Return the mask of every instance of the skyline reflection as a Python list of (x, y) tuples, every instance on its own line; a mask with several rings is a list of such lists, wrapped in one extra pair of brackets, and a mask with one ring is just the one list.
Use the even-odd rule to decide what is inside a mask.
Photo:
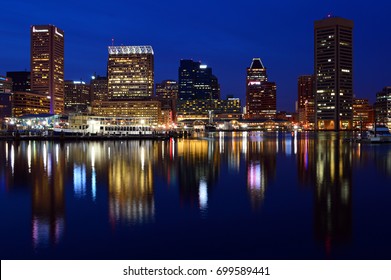
[[(94, 220), (106, 227), (118, 229), (129, 227), (136, 229), (147, 225), (154, 227), (164, 220), (176, 219), (185, 213), (197, 213), (194, 217), (218, 220), (217, 216), (235, 211), (242, 215), (249, 209), (261, 221), (265, 219), (263, 211), (253, 211), (267, 208), (269, 215), (277, 215), (269, 210), (270, 205), (279, 205), (287, 196), (302, 192), (310, 194), (311, 215), (301, 222), (310, 225), (314, 241), (321, 247), (326, 257), (332, 257), (337, 247), (352, 243), (353, 234), (354, 194), (360, 182), (355, 182), (353, 178), (363, 170), (372, 169), (379, 175), (391, 179), (391, 149), (387, 146), (368, 146), (343, 142), (344, 137), (336, 133), (301, 133), (222, 132), (201, 135), (196, 139), (171, 139), (167, 141), (116, 141), (63, 143), (26, 141), (16, 142), (0, 142), (0, 195), (5, 199), (10, 194), (25, 193), (31, 200), (31, 213), (13, 213), (13, 215), (31, 215), (31, 248), (40, 249), (56, 246), (66, 240), (68, 234), (76, 232), (74, 214), (84, 210), (96, 214)], [(282, 205), (278, 209), (288, 216), (290, 210)]]

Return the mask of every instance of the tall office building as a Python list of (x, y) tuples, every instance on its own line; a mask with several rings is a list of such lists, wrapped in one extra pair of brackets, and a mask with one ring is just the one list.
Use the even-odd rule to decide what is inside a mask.
[(50, 113), (55, 114), (62, 114), (64, 111), (64, 32), (60, 29), (52, 25), (35, 25), (31, 27), (31, 91), (40, 93), (47, 96), (50, 96)]
[(109, 46), (108, 49), (109, 54), (108, 63), (108, 92), (110, 99), (114, 100), (125, 99), (147, 99), (153, 96), (154, 88), (154, 53), (151, 46)]
[(220, 97), (220, 88), (217, 77), (212, 73), (212, 69), (206, 65), (204, 65), (199, 62), (195, 62), (192, 60), (181, 60), (180, 65), (178, 71), (178, 82), (179, 86), (178, 93), (178, 97), (180, 100), (219, 99)]
[(337, 17), (329, 17), (322, 20), (315, 21), (314, 26), (314, 69), (316, 80), (316, 93), (315, 97), (316, 119), (316, 128), (322, 130), (343, 130), (352, 128), (353, 112), (353, 21)]
[(275, 118), (276, 114), (276, 84), (273, 82), (269, 82), (267, 78), (266, 69), (263, 64), (260, 58), (253, 58), (251, 65), (248, 69), (247, 67), (246, 86), (246, 118), (248, 119)]
[(299, 115), (299, 122), (306, 126), (306, 128), (313, 128), (315, 120), (314, 101), (314, 82), (315, 80), (313, 75), (303, 75), (298, 78), (298, 96), (297, 111)]
[(7, 77), (13, 78), (12, 79), (12, 91), (26, 92), (31, 91), (31, 78), (30, 71), (14, 71), (10, 72), (7, 72)]

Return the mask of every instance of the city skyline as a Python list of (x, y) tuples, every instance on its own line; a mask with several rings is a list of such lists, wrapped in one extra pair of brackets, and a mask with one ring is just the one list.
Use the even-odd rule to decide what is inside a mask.
[[(375, 99), (376, 93), (389, 84), (387, 64), (391, 59), (391, 55), (387, 48), (391, 39), (384, 35), (390, 32), (390, 26), (387, 22), (387, 7), (391, 7), (385, 0), (369, 6), (350, 7), (349, 3), (341, 3), (336, 1), (320, 4), (314, 9), (312, 2), (288, 3), (282, 0), (278, 3), (261, 3), (250, 1), (240, 5), (225, 6), (219, 1), (213, 3), (199, 2), (193, 7), (187, 7), (185, 3), (174, 1), (167, 3), (131, 3), (117, 3), (122, 7), (130, 7), (135, 13), (125, 16), (128, 9), (103, 6), (103, 2), (88, 2), (78, 3), (71, 1), (60, 7), (58, 3), (47, 7), (44, 0), (40, 6), (26, 1), (18, 1), (18, 3), (5, 3), (6, 10), (4, 22), (0, 30), (6, 39), (1, 46), (2, 53), (0, 67), (0, 74), (5, 75), (7, 71), (30, 70), (29, 56), (30, 26), (37, 24), (52, 24), (65, 31), (65, 80), (89, 80), (92, 74), (106, 75), (107, 62), (107, 46), (111, 45), (114, 38), (114, 45), (151, 45), (155, 51), (155, 84), (167, 79), (177, 79), (177, 71), (180, 59), (192, 59), (212, 66), (221, 86), (222, 97), (232, 94), (244, 100), (246, 67), (253, 57), (260, 57), (267, 67), (268, 73), (278, 85), (277, 110), (294, 111), (294, 106), (297, 99), (297, 79), (300, 75), (313, 74), (313, 21), (324, 18), (329, 14), (353, 20), (355, 25), (353, 64), (355, 76), (353, 88), (355, 96), (359, 98), (369, 98), (372, 104)], [(252, 15), (254, 10), (265, 11), (256, 16)], [(61, 13), (54, 12), (61, 8)]]

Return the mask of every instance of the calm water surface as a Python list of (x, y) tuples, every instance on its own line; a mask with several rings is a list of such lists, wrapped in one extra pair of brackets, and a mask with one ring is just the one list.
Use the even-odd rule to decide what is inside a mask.
[(0, 142), (0, 259), (391, 259), (391, 144), (378, 145), (345, 143), (342, 135), (331, 133), (272, 134), (253, 132), (249, 133), (218, 133), (203, 135), (196, 139), (157, 141), (49, 142)]

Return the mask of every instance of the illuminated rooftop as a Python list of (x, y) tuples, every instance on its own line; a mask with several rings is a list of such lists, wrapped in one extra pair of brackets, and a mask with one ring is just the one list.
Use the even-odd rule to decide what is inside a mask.
[(117, 54), (154, 54), (153, 50), (151, 46), (109, 46), (108, 49), (108, 51), (110, 55)]
[(250, 68), (253, 69), (263, 69), (265, 68), (260, 58), (253, 58), (252, 64), (251, 64)]

